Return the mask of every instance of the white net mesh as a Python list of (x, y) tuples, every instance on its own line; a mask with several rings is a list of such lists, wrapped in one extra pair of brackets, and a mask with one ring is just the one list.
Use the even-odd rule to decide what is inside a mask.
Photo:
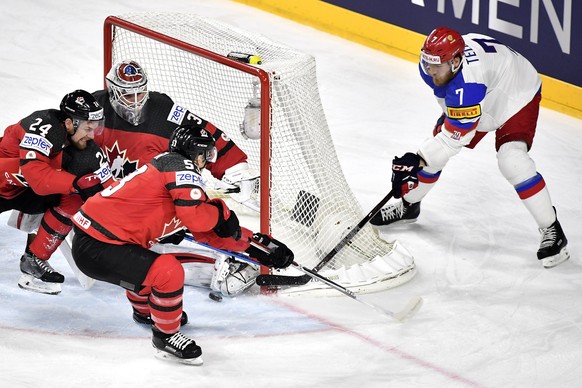
[[(271, 164), (270, 191), (271, 210), (270, 224), (272, 235), (284, 242), (294, 251), (297, 261), (306, 266), (313, 267), (336, 245), (349, 227), (357, 224), (363, 217), (362, 210), (344, 178), (329, 131), (319, 96), (314, 57), (274, 42), (264, 37), (234, 28), (217, 21), (186, 14), (158, 13), (122, 15), (118, 17), (151, 30), (224, 56), (231, 52), (242, 52), (260, 56), (262, 60), (260, 67), (270, 74), (271, 116), (271, 161), (260, 161), (259, 140), (247, 139), (241, 135), (240, 128), (249, 101), (260, 96), (259, 78), (123, 28), (115, 27), (111, 51), (113, 63), (127, 59), (135, 60), (147, 71), (150, 89), (166, 93), (178, 103), (214, 124), (228, 134), (249, 157), (249, 164), (258, 170), (261, 162)], [(338, 268), (367, 262), (378, 256), (382, 257), (392, 254), (393, 244), (380, 238), (374, 228), (366, 226), (356, 236), (349, 245), (343, 248), (325, 268)], [(413, 258), (395, 260), (388, 272), (410, 271), (414, 266)]]

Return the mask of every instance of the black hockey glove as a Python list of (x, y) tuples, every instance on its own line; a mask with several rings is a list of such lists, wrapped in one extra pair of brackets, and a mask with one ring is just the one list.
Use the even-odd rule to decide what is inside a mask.
[(443, 113), (439, 118), (437, 121), (433, 130), (433, 136), (435, 136), (442, 131), (442, 127), (444, 123), (446, 117), (447, 116)]
[(230, 210), (227, 206), (222, 199), (213, 199), (207, 202), (212, 205), (217, 207), (219, 211), (219, 217), (218, 221), (216, 225), (213, 229), (216, 234), (217, 235), (222, 238), (227, 238), (231, 237), (236, 241), (240, 240), (242, 233), (239, 223), (239, 221), (234, 211)]
[(170, 235), (164, 237), (159, 240), (158, 241), (159, 244), (172, 244), (177, 245), (181, 243), (184, 238), (186, 234), (186, 230), (182, 229), (177, 232)]
[(400, 157), (396, 157), (393, 159), (392, 174), (392, 190), (394, 198), (400, 198), (416, 187), (418, 186), (418, 173), (421, 169), (420, 165), (421, 157), (417, 154), (411, 153), (407, 153)]
[(293, 252), (284, 244), (268, 235), (259, 233), (255, 233), (252, 237), (253, 241), (267, 248), (270, 252), (268, 253), (263, 250), (252, 245), (245, 251), (252, 257), (257, 259), (261, 264), (269, 267), (280, 268), (285, 268), (292, 264), (294, 257)]
[(73, 188), (72, 192), (78, 193), (84, 201), (85, 201), (92, 196), (103, 190), (104, 187), (102, 186), (100, 178), (96, 175), (92, 173), (75, 178), (73, 182)]

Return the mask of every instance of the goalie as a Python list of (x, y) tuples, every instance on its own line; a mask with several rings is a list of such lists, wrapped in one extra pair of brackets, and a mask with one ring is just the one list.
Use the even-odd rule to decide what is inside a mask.
[(246, 154), (219, 128), (174, 102), (171, 97), (159, 92), (148, 90), (148, 77), (144, 69), (136, 61), (126, 60), (113, 65), (106, 77), (107, 89), (94, 92), (94, 96), (104, 108), (105, 116), (105, 127), (103, 133), (95, 137), (95, 141), (106, 153), (115, 178), (120, 179), (147, 163), (158, 154), (167, 151), (169, 138), (177, 125), (197, 125), (207, 130), (213, 136), (218, 153), (216, 160), (208, 163), (206, 168), (216, 180), (215, 184), (217, 189), (237, 193), (230, 196), (237, 201), (243, 203), (250, 199), (252, 191), (259, 174), (248, 167)]
[[(293, 253), (283, 244), (267, 235), (253, 234), (250, 230), (240, 227), (237, 216), (219, 199), (208, 199), (199, 171), (216, 158), (215, 142), (210, 133), (200, 126), (184, 125), (176, 128), (170, 140), (169, 151), (160, 155), (128, 176), (88, 200), (74, 216), (75, 233), (72, 246), (73, 258), (81, 271), (92, 278), (124, 287), (135, 313), (152, 323), (152, 342), (158, 356), (193, 365), (201, 365), (201, 350), (195, 341), (179, 333), (180, 325), (188, 321), (182, 311), (182, 296), (184, 284), (184, 268), (174, 255), (157, 253), (148, 249), (164, 238), (186, 228), (192, 233), (195, 239), (223, 249), (247, 253), (264, 265), (276, 268), (285, 268), (293, 262)], [(269, 254), (249, 244), (251, 240), (270, 246)]]

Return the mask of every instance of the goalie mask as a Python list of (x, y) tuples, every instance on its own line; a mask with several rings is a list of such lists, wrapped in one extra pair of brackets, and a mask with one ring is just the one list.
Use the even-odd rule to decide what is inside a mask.
[(103, 109), (96, 99), (89, 92), (79, 89), (65, 95), (60, 104), (60, 111), (64, 114), (65, 118), (70, 118), (72, 121), (75, 134), (79, 128), (83, 129), (87, 132), (92, 132), (97, 135), (101, 133), (103, 129), (104, 114)]
[(115, 112), (126, 121), (135, 126), (141, 124), (145, 118), (145, 105), (149, 97), (147, 86), (147, 75), (141, 66), (136, 61), (123, 61), (113, 66), (105, 78), (111, 104)]
[(169, 144), (169, 151), (178, 153), (192, 160), (201, 169), (205, 167), (207, 163), (211, 163), (216, 161), (217, 153), (215, 146), (215, 141), (211, 134), (204, 128), (194, 125), (184, 125), (176, 128), (171, 136)]

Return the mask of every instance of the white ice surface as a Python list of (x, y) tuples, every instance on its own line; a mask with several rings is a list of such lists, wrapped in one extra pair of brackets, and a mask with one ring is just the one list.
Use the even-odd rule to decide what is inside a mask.
[[(532, 155), (547, 183), (568, 239), (572, 260), (552, 270), (544, 270), (534, 256), (540, 241), (536, 225), (497, 168), (492, 137), (488, 137), (474, 150), (465, 150), (448, 164), (437, 186), (423, 202), (421, 219), (414, 225), (381, 230), (387, 239), (398, 239), (414, 254), (419, 272), (414, 280), (394, 290), (363, 297), (388, 309), (399, 310), (412, 295), (421, 295), (426, 303), (412, 320), (399, 324), (348, 298), (283, 298), (247, 295), (215, 303), (202, 291), (187, 287), (184, 304), (192, 322), (182, 329), (203, 347), (205, 366), (191, 367), (155, 360), (147, 330), (134, 324), (122, 289), (100, 282), (88, 292), (81, 289), (60, 252), (50, 262), (68, 277), (58, 297), (31, 293), (18, 289), (18, 260), (23, 251), (25, 235), (5, 225), (8, 212), (0, 217), (0, 387), (435, 387), (578, 387), (582, 378), (582, 282), (580, 258), (582, 230), (582, 176), (578, 169), (582, 160), (582, 121), (542, 108)], [(102, 86), (102, 27), (105, 16), (148, 10), (194, 12), (258, 32), (317, 57), (320, 92), (343, 172), (364, 209), (371, 209), (388, 191), (391, 158), (415, 148), (430, 134), (440, 109), (418, 75), (416, 65), (269, 14), (227, 0), (54, 1), (22, 0), (0, 2), (0, 131), (35, 110), (56, 107), (64, 94), (77, 88), (96, 90)]]

